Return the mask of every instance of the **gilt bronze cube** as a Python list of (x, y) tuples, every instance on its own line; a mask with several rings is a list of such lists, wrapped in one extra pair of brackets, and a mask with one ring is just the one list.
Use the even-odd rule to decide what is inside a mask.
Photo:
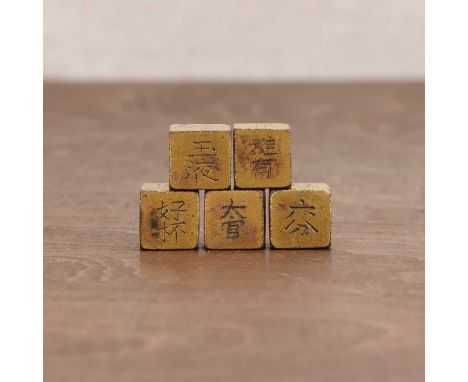
[(289, 125), (277, 123), (251, 123), (247, 124), (235, 124), (233, 132), (234, 136), (234, 176), (235, 188), (240, 189), (265, 189), (286, 188), (291, 185), (291, 155), (290, 130)]
[(208, 249), (257, 249), (264, 248), (265, 244), (265, 221), (264, 192), (259, 190), (231, 190), (229, 191), (207, 191), (205, 198), (205, 212), (204, 221), (205, 247)]
[(272, 247), (284, 249), (291, 248), (321, 248), (330, 246), (331, 240), (331, 194), (330, 189), (327, 184), (313, 183), (293, 183), (291, 189), (270, 191), (270, 241)]
[(231, 129), (229, 125), (217, 124), (179, 124), (170, 126), (169, 141), (169, 181), (171, 189), (178, 190), (214, 190), (227, 189), (231, 187)]
[(198, 192), (186, 191), (170, 191), (168, 183), (146, 183), (142, 185), (140, 196), (140, 245), (142, 249), (160, 250), (175, 249), (194, 249), (198, 247), (199, 227), (199, 196)]

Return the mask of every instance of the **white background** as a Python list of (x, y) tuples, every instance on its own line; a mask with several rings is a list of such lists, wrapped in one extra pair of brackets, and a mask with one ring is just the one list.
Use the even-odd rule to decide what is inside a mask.
[(420, 80), (424, 78), (424, 0), (67, 0), (45, 0), (44, 39), (44, 73), (47, 80), (219, 80), (225, 81), (246, 80), (260, 81), (316, 80)]

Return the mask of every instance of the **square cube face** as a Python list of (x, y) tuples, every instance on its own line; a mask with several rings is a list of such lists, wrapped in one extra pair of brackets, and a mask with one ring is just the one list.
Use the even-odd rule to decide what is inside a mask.
[(263, 248), (265, 243), (264, 208), (264, 195), (263, 191), (254, 191), (233, 190), (229, 191), (210, 191), (206, 193), (205, 200), (205, 222), (204, 226), (205, 236), (205, 247), (209, 249), (258, 249)]
[(140, 194), (140, 245), (142, 249), (155, 250), (182, 249), (193, 249), (198, 247), (199, 215), (199, 197), (197, 192), (169, 191), (169, 185), (166, 183), (147, 183), (142, 186)]
[(229, 125), (211, 124), (193, 124), (191, 125), (171, 125), (170, 130), (169, 157), (169, 180), (171, 189), (184, 190), (201, 190), (226, 189), (231, 187), (231, 129)]
[(292, 189), (272, 191), (270, 197), (270, 239), (272, 247), (285, 249), (290, 248), (319, 248), (328, 247), (331, 242), (331, 195), (329, 187), (325, 184), (298, 184), (292, 184)]
[(234, 124), (234, 171), (235, 187), (242, 189), (269, 188), (285, 188), (291, 186), (291, 165), (290, 132), (289, 126), (285, 124), (265, 123), (267, 124)]

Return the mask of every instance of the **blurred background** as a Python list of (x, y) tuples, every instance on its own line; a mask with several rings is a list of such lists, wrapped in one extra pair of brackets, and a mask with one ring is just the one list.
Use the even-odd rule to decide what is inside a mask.
[(44, 76), (46, 81), (133, 81), (137, 80), (172, 81), (416, 81), (424, 80), (424, 0), (295, 0), (274, 0), (262, 1), (240, 0), (189, 0), (76, 0), (72, 1), (44, 0)]

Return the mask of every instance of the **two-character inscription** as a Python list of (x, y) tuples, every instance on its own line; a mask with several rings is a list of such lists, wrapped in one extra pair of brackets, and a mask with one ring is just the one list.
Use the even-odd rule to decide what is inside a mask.
[(233, 190), (229, 191), (208, 191), (205, 196), (205, 246), (209, 249), (256, 249), (263, 248), (265, 243), (264, 228), (264, 196), (263, 191), (253, 190)]
[(273, 136), (269, 136), (262, 138), (254, 138), (248, 142), (251, 148), (250, 153), (252, 157), (251, 164), (252, 171), (251, 172), (255, 178), (266, 178), (271, 179), (273, 174), (272, 167), (273, 163), (278, 161), (278, 153), (276, 150), (276, 140)]
[(289, 235), (293, 235), (298, 234), (302, 236), (307, 235), (311, 232), (318, 233), (318, 229), (310, 222), (316, 217), (315, 210), (315, 206), (308, 204), (303, 198), (299, 198), (299, 201), (291, 205), (288, 205), (290, 212), (286, 218), (287, 224), (284, 229)]
[(204, 189), (208, 190), (217, 189), (226, 189), (230, 187), (231, 183), (231, 128), (227, 125), (196, 125), (171, 125), (170, 130), (169, 161), (169, 179), (171, 188), (181, 190), (195, 190)]
[(236, 188), (246, 189), (265, 188), (282, 188), (289, 187), (291, 183), (291, 164), (290, 137), (289, 126), (284, 124), (234, 124), (234, 176)]
[(331, 240), (331, 196), (329, 187), (324, 184), (292, 184), (291, 189), (272, 191), (270, 197), (270, 240), (273, 248), (316, 248), (329, 247)]
[(192, 249), (198, 247), (199, 215), (199, 197), (197, 192), (183, 191), (170, 191), (167, 183), (147, 183), (142, 186), (140, 194), (140, 244), (142, 249)]
[(169, 203), (162, 199), (161, 198), (159, 207), (151, 208), (149, 216), (151, 217), (149, 222), (152, 230), (152, 237), (159, 239), (165, 242), (173, 237), (177, 244), (179, 237), (179, 233), (186, 233), (183, 227), (187, 224), (183, 216), (185, 212), (187, 212), (185, 200), (177, 200)]
[(219, 181), (221, 168), (220, 162), (216, 148), (211, 140), (194, 140), (192, 143), (192, 148), (188, 150), (186, 157), (185, 166), (186, 176), (185, 174), (184, 179), (188, 180), (192, 177), (197, 185), (199, 182), (199, 177), (203, 177), (208, 180), (215, 183)]
[(221, 218), (221, 230), (226, 232), (226, 236), (225, 234), (226, 239), (236, 239), (240, 237), (240, 229), (245, 223), (247, 217), (239, 212), (247, 208), (245, 205), (235, 205), (232, 197), (229, 204), (221, 206), (222, 213)]

